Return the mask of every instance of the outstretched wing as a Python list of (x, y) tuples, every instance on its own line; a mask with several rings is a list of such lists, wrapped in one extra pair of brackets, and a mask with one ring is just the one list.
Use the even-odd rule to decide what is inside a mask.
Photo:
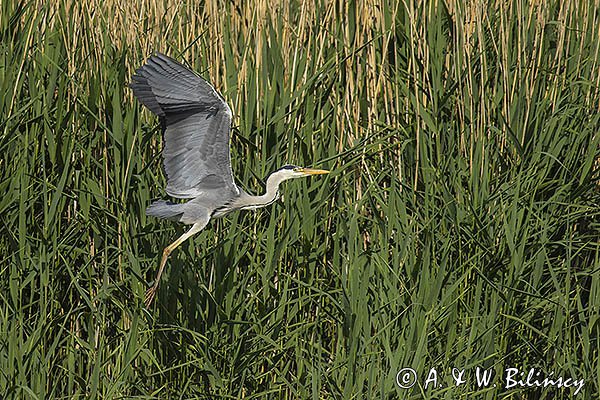
[(229, 145), (229, 138), (232, 116), (231, 110), (220, 94), (207, 82), (192, 71), (178, 62), (160, 53), (150, 58), (134, 75), (130, 86), (138, 100), (161, 118), (164, 134), (163, 160), (168, 183), (166, 190), (169, 195), (179, 198), (190, 198), (213, 194), (239, 193), (232, 174)]

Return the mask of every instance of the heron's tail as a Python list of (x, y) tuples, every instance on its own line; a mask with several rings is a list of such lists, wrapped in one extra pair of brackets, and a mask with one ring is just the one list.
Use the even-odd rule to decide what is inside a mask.
[(184, 211), (182, 207), (185, 204), (177, 204), (169, 202), (162, 200), (152, 203), (146, 210), (146, 214), (155, 217), (179, 221)]

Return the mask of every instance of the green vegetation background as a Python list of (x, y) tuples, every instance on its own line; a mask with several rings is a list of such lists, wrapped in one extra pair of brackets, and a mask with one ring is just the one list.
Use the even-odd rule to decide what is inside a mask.
[[(0, 13), (0, 397), (26, 399), (205, 398), (420, 399), (553, 399), (574, 397), (574, 389), (503, 389), (500, 377), (506, 367), (517, 367), (586, 380), (580, 399), (596, 399), (600, 388), (599, 328), (600, 288), (600, 131), (600, 9), (588, 1), (350, 1), (282, 2), (170, 1), (125, 3), (110, 1), (2, 1)], [(232, 154), (236, 179), (248, 191), (261, 192), (263, 177), (286, 162), (332, 169), (328, 178), (287, 182), (282, 201), (261, 211), (236, 214), (217, 222), (173, 253), (154, 307), (143, 309), (144, 292), (155, 273), (162, 248), (183, 231), (182, 226), (145, 217), (144, 210), (153, 198), (165, 197), (158, 121), (134, 101), (127, 84), (132, 73), (155, 50), (187, 62), (223, 92), (235, 113)], [(477, 388), (472, 373), (477, 366), (496, 370), (498, 387)], [(395, 375), (406, 366), (419, 372), (419, 383), (409, 390), (398, 388)], [(450, 368), (467, 368), (467, 384), (451, 388)], [(424, 377), (433, 366), (441, 373), (440, 387), (423, 389)]]

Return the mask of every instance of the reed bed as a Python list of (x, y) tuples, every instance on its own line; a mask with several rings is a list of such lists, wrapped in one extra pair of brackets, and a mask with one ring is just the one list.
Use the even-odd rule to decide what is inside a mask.
[[(329, 1), (138, 1), (29, 1), (0, 3), (0, 24), (0, 382), (1, 398), (54, 399), (178, 398), (383, 399), (554, 399), (575, 397), (575, 388), (507, 387), (502, 377), (510, 367), (585, 380), (576, 398), (595, 399), (600, 389), (599, 329), (600, 299), (600, 4), (596, 1)], [(215, 222), (172, 255), (154, 307), (145, 310), (142, 298), (165, 246), (184, 230), (182, 226), (146, 217), (144, 211), (153, 198), (166, 197), (160, 157), (161, 137), (156, 118), (135, 102), (127, 86), (132, 72), (157, 50), (189, 64), (223, 93), (235, 113), (231, 149), (235, 178), (247, 191), (262, 192), (264, 176), (286, 163), (332, 169), (328, 178), (287, 182), (281, 202), (257, 212), (243, 212)], [(398, 386), (398, 371), (414, 368), (419, 380), (408, 390)], [(477, 367), (495, 371), (494, 386), (477, 386), (474, 376)], [(466, 383), (456, 387), (450, 371), (465, 368)], [(424, 386), (433, 367), (440, 374), (436, 385)]]

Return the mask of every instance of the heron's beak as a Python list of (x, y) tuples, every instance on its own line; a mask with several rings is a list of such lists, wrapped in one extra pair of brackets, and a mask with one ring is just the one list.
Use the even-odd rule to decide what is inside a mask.
[(331, 171), (324, 170), (307, 168), (303, 168), (300, 172), (301, 172), (307, 175), (314, 175), (327, 174)]

